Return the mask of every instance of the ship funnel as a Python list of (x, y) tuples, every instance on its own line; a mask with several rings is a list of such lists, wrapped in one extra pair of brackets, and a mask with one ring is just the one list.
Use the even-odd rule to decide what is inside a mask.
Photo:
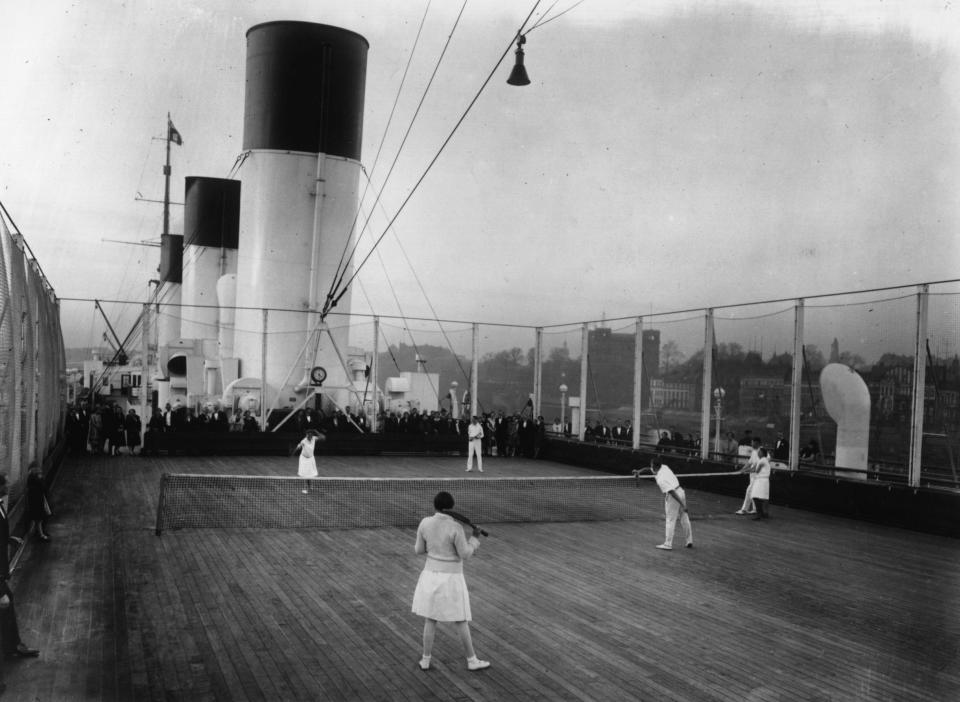
[(216, 178), (190, 176), (185, 179), (185, 192), (183, 253), (181, 335), (185, 339), (217, 340), (219, 315), (216, 291), (217, 282), (222, 275), (235, 272), (238, 243), (240, 200), (240, 181)]
[[(334, 347), (347, 349), (349, 325), (340, 325), (318, 346), (319, 310), (351, 240), (358, 201), (363, 110), (368, 42), (359, 34), (337, 27), (303, 22), (281, 21), (257, 25), (248, 30), (243, 144), (244, 156), (239, 176), (242, 180), (236, 290), (236, 314), (233, 343), (239, 363), (238, 377), (251, 378), (265, 371), (266, 407), (292, 407), (306, 389), (296, 386), (306, 368), (323, 365), (330, 373), (326, 388), (347, 386), (349, 378)], [(348, 293), (340, 300), (336, 312), (350, 314), (350, 297)]]
[(180, 308), (182, 289), (183, 235), (163, 234), (161, 238), (161, 259), (159, 273), (161, 288), (158, 299), (160, 306), (157, 323), (158, 345), (158, 369), (161, 377), (166, 377), (169, 346), (180, 338)]

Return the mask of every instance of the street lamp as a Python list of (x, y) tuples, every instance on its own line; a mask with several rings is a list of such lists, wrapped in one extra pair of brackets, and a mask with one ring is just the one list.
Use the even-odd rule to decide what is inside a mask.
[(568, 386), (566, 384), (562, 384), (558, 387), (561, 394), (561, 431), (564, 431), (565, 423), (565, 406), (566, 394), (568, 390)]
[(716, 388), (713, 390), (714, 402), (714, 406), (716, 417), (715, 453), (720, 454), (721, 427), (722, 407), (723, 400), (725, 396), (725, 390), (722, 388)]

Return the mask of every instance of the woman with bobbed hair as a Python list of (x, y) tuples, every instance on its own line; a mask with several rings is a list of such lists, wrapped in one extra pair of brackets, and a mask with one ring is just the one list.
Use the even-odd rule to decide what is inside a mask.
[(434, 498), (435, 514), (422, 520), (417, 529), (415, 553), (427, 556), (424, 568), (420, 575), (413, 597), (413, 613), (425, 618), (423, 634), (423, 655), (419, 662), (420, 669), (430, 669), (432, 652), (437, 622), (453, 622), (462, 643), (469, 670), (474, 671), (490, 667), (490, 662), (478, 659), (474, 650), (469, 625), (472, 618), (469, 595), (463, 573), (463, 561), (473, 555), (479, 545), (479, 529), (473, 526), (473, 534), (467, 539), (463, 526), (445, 511), (453, 509), (454, 499), (450, 493), (441, 490)]

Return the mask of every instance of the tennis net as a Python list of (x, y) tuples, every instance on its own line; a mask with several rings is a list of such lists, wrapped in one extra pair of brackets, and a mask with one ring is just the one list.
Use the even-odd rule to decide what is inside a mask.
[[(479, 525), (496, 523), (596, 521), (636, 519), (663, 514), (663, 497), (651, 476), (614, 476), (458, 478), (305, 478), (278, 476), (163, 474), (157, 516), (156, 534), (173, 529), (224, 528), (338, 529), (417, 526), (420, 520), (433, 511), (433, 498), (439, 490), (453, 494), (457, 510)], [(736, 473), (708, 473), (679, 475), (682, 485), (728, 478)]]

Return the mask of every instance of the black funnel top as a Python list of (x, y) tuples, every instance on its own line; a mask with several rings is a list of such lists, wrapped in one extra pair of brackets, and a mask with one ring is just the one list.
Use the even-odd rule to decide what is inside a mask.
[(362, 128), (368, 41), (359, 34), (333, 26), (303, 22), (281, 21), (256, 25), (247, 32), (247, 54), (243, 149), (268, 149), (323, 153), (359, 160), (361, 152)]
[(237, 249), (239, 239), (240, 181), (227, 179), (194, 176), (185, 178), (184, 239), (184, 246), (199, 246)]
[(182, 284), (183, 235), (161, 235), (161, 260), (159, 270), (160, 280), (164, 282)]

